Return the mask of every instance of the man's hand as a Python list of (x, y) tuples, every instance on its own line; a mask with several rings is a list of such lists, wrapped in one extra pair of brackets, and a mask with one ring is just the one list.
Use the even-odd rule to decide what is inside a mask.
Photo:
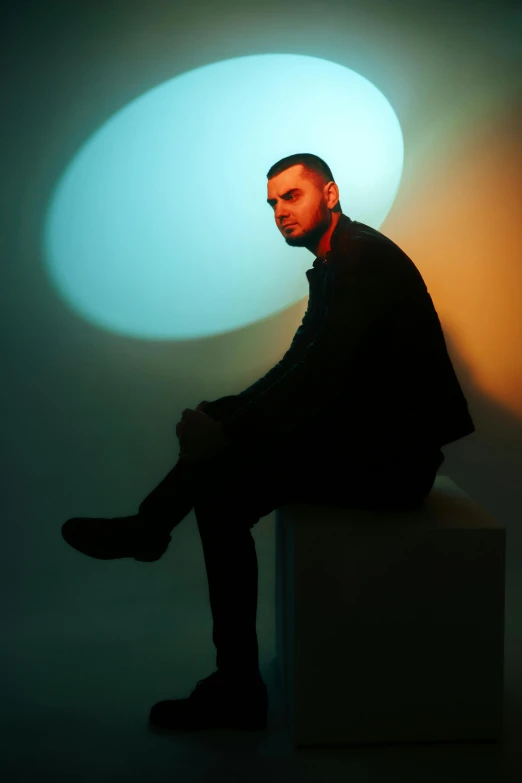
[(221, 421), (216, 421), (206, 414), (199, 407), (195, 410), (185, 409), (182, 413), (182, 417), (176, 428), (176, 434), (180, 442), (180, 451), (179, 456), (181, 460), (190, 462), (200, 459), (204, 459), (215, 455), (225, 447), (226, 443)]

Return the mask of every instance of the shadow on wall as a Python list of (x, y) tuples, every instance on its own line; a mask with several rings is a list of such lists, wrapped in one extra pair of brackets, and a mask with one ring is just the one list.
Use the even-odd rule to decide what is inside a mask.
[(474, 501), (481, 504), (502, 524), (509, 524), (510, 519), (517, 525), (522, 503), (522, 422), (519, 417), (503, 405), (486, 396), (476, 384), (468, 366), (458, 353), (450, 332), (443, 323), (443, 330), (449, 354), (466, 399), (476, 430), (469, 436), (443, 447), (445, 461), (439, 470), (439, 474), (451, 476)]

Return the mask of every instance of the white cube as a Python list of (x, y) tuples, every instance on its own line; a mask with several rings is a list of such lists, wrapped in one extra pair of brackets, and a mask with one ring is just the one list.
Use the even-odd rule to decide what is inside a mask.
[(419, 509), (403, 512), (381, 512), (317, 505), (289, 504), (276, 509), (276, 654), (293, 746), (386, 742), (416, 742), (501, 739), (503, 726), (503, 706), (506, 531), (446, 476), (437, 476), (432, 491)]

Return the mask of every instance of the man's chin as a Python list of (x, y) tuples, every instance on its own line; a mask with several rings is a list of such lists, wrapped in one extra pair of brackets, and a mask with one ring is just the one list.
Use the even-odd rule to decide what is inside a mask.
[(291, 237), (284, 237), (286, 244), (293, 247), (301, 247), (305, 246), (306, 240), (305, 236)]

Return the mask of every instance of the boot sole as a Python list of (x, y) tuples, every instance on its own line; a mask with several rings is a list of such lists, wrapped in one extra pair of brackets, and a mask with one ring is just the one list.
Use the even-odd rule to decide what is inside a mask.
[(121, 545), (119, 551), (117, 544), (111, 544), (108, 542), (100, 543), (85, 536), (76, 535), (74, 530), (66, 529), (66, 522), (62, 528), (62, 536), (66, 543), (77, 551), (87, 556), (95, 559), (106, 560), (119, 559), (128, 557), (140, 562), (154, 562), (160, 559), (166, 551), (171, 540), (171, 536), (160, 546), (151, 547), (137, 544), (133, 547)]

